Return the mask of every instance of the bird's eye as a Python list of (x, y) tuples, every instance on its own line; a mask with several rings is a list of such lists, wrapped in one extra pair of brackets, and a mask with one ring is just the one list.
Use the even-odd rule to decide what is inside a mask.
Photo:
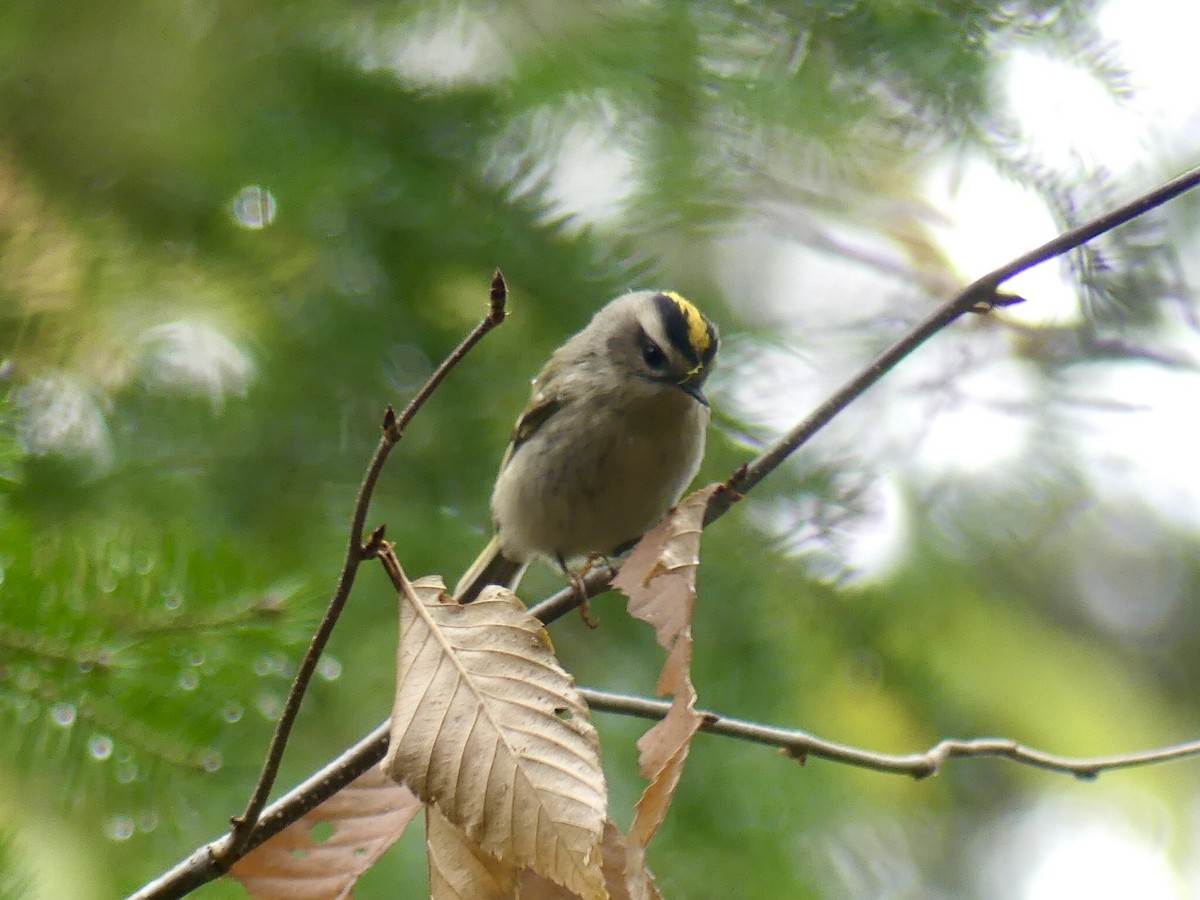
[(660, 369), (665, 365), (667, 360), (664, 352), (659, 345), (647, 337), (642, 346), (642, 353), (643, 359), (648, 366), (653, 369)]

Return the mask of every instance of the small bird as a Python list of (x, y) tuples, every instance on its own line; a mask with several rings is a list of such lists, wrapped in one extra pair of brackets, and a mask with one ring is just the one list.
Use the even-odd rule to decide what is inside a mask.
[(543, 557), (558, 565), (570, 577), (566, 561), (579, 556), (614, 555), (624, 551), (663, 516), (692, 480), (702, 460), (710, 411), (702, 388), (713, 364), (719, 341), (716, 328), (693, 304), (675, 292), (638, 291), (622, 295), (599, 310), (586, 327), (556, 350), (534, 381), (530, 401), (518, 419), (494, 485), (491, 501), (494, 536), (455, 587), (456, 600), (471, 602), (488, 583), (515, 588), (532, 558)]

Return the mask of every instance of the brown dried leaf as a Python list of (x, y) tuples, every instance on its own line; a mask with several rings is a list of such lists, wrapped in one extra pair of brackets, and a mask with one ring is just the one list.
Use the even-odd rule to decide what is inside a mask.
[[(627, 852), (626, 839), (612, 821), (606, 821), (602, 846), (603, 859), (602, 868), (610, 900), (632, 900), (636, 896), (645, 900), (662, 900), (655, 886), (652, 874), (644, 868), (636, 874), (635, 881), (644, 888), (638, 895), (631, 893), (629, 885), (631, 879), (627, 871)], [(573, 900), (577, 895), (532, 872), (525, 870), (520, 873), (518, 896), (521, 900)]]
[(515, 867), (532, 869), (586, 898), (605, 897), (599, 849), (606, 812), (605, 781), (600, 767), (598, 738), (572, 679), (558, 664), (545, 631), (510, 591), (491, 586), (469, 605), (459, 605), (446, 595), (440, 579), (422, 579), (402, 590), (398, 682), (385, 769), (438, 809), (484, 851)]
[(578, 895), (562, 886), (555, 883), (529, 870), (521, 870), (516, 897), (520, 900), (578, 900)]
[[(421, 801), (407, 788), (394, 782), (376, 766), (365, 773), (307, 814), (236, 862), (229, 873), (243, 885), (251, 896), (260, 900), (332, 900), (348, 897), (355, 883), (401, 835), (422, 807)], [(319, 825), (332, 826), (332, 834), (324, 840), (314, 840), (313, 829)]]
[(691, 627), (696, 599), (695, 580), (704, 515), (711, 497), (722, 486), (713, 484), (687, 497), (638, 543), (612, 583), (629, 597), (629, 613), (655, 627), (657, 641), (668, 653), (657, 687), (660, 696), (673, 696), (669, 714), (639, 739), (641, 774), (651, 782), (637, 803), (635, 819), (629, 833), (627, 871), (630, 876), (630, 888), (635, 897), (651, 896), (653, 887), (644, 863), (644, 850), (664, 820), (679, 782), (692, 739), (704, 719), (695, 711), (697, 697), (690, 675), (693, 645)]
[(431, 900), (511, 900), (516, 897), (517, 869), (500, 861), (483, 850), (432, 805), (426, 808), (426, 832)]

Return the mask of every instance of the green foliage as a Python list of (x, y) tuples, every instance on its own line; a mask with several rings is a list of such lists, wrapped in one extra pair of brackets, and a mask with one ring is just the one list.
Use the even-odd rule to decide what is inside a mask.
[(15, 849), (15, 841), (12, 833), (7, 830), (0, 830), (0, 900), (25, 900), (32, 896), (30, 880), (27, 870), (23, 867)]

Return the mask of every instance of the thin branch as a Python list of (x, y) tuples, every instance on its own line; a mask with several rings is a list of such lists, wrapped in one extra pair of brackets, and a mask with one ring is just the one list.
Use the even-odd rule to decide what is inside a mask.
[(489, 298), (489, 311), (483, 319), (442, 362), (397, 418), (393, 411), (385, 415), (383, 436), (363, 483), (352, 521), (349, 551), (353, 554), (362, 544), (362, 537), (371, 494), (380, 471), (390, 451), (400, 439), (408, 425), (449, 373), (484, 336), (503, 322), (506, 316), (507, 286), (501, 270), (496, 269), (491, 284)]
[[(1069, 757), (1049, 754), (1003, 738), (951, 739), (942, 740), (924, 753), (897, 755), (878, 753), (821, 739), (804, 731), (774, 727), (700, 710), (705, 719), (701, 731), (778, 747), (802, 763), (811, 756), (883, 772), (908, 775), (921, 779), (937, 774), (947, 759), (969, 757), (1000, 757), (1022, 764), (1091, 780), (1104, 771), (1142, 766), (1200, 755), (1200, 740), (1149, 751), (1102, 757)], [(580, 692), (593, 710), (656, 720), (664, 718), (670, 709), (670, 702), (580, 687)]]
[(983, 276), (935, 309), (909, 332), (889, 347), (820, 405), (812, 413), (753, 460), (737, 471), (727, 482), (732, 491), (714, 496), (705, 519), (706, 525), (723, 515), (729, 508), (844, 409), (929, 338), (965, 314), (990, 305), (1000, 305), (1011, 301), (1006, 297), (996, 304), (998, 287), (1016, 275), (1067, 252), (1152, 210), (1200, 184), (1200, 167), (1196, 167), (1125, 204), (1064, 233)]
[(250, 841), (276, 779), (285, 748), (305, 694), (321, 655), (347, 602), (359, 565), (376, 554), (383, 541), (384, 527), (380, 526), (363, 543), (363, 531), (376, 483), (391, 450), (400, 441), (407, 426), (448, 374), (483, 337), (504, 320), (507, 289), (502, 273), (497, 268), (492, 279), (488, 314), (441, 364), (398, 417), (390, 404), (385, 410), (380, 439), (360, 486), (355, 502), (345, 560), (333, 595), (297, 671), (273, 735), (259, 778), (243, 813), (231, 819), (233, 826), (228, 844), (216, 859), (225, 868), (242, 855)]
[[(554, 594), (542, 600), (530, 608), (530, 614), (545, 624), (549, 624), (578, 607), (583, 600), (573, 585), (568, 585)], [(583, 578), (582, 582), (586, 595), (589, 599), (609, 590), (611, 579), (616, 576), (617, 569), (609, 565), (598, 565), (591, 568)]]
[(127, 900), (174, 900), (223, 875), (227, 868), (216, 861), (223, 860), (231, 864), (292, 824), (335, 794), (382, 759), (388, 743), (389, 722), (385, 721), (355, 745), (263, 810), (247, 844), (236, 854), (232, 852), (233, 834), (227, 834), (203, 846), (172, 868), (131, 895)]
[(394, 587), (398, 595), (415, 604), (419, 604), (420, 600), (415, 594), (413, 586), (403, 571), (402, 566), (394, 551), (394, 545), (389, 542), (383, 542), (379, 549), (377, 555)]

